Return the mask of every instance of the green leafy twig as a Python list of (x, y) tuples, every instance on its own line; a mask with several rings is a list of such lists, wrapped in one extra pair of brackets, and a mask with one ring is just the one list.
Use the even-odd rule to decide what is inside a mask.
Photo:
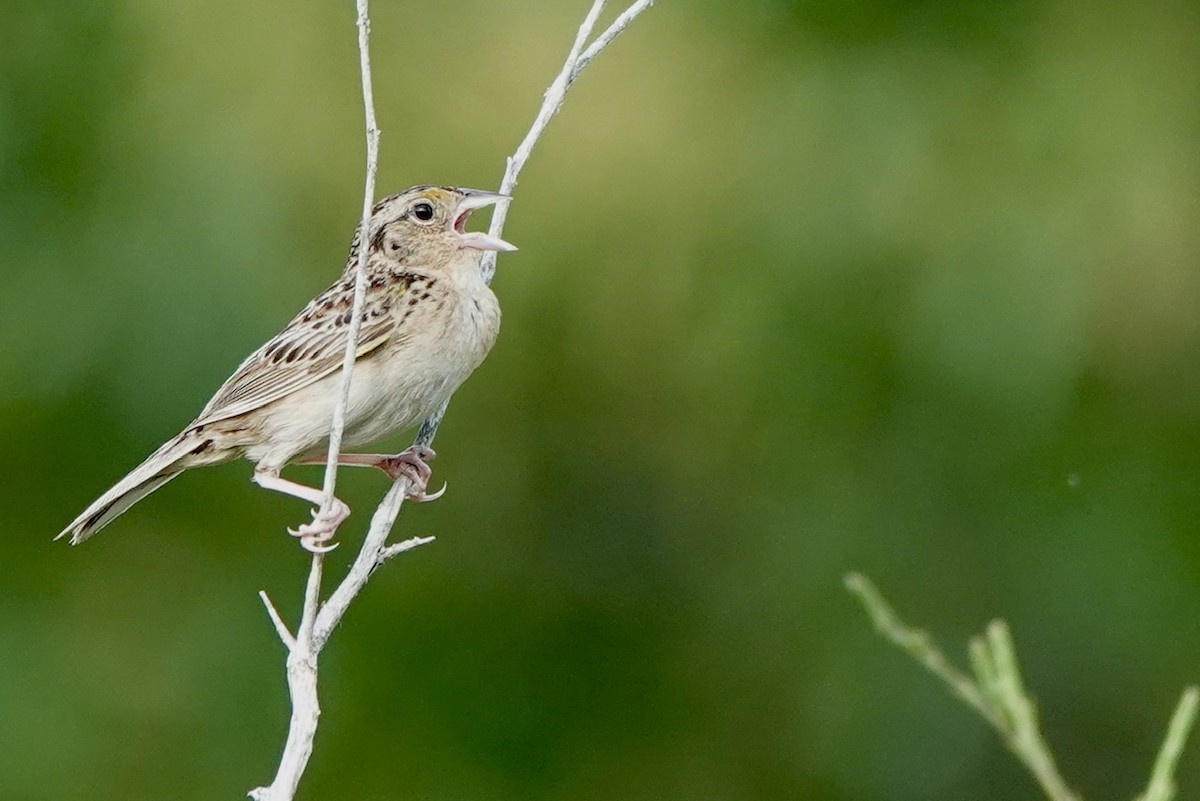
[(1177, 790), (1173, 777), (1175, 769), (1189, 734), (1194, 724), (1200, 700), (1200, 689), (1192, 686), (1185, 689), (1176, 708), (1169, 725), (1167, 736), (1156, 758), (1150, 780), (1144, 793), (1138, 796), (1136, 801), (1170, 801), (1175, 797)]
[[(845, 585), (860, 601), (880, 633), (945, 683), (953, 694), (978, 713), (997, 731), (1005, 745), (1030, 772), (1050, 801), (1081, 801), (1081, 797), (1072, 791), (1059, 772), (1051, 752), (1040, 731), (1036, 705), (1024, 688), (1011, 635), (1003, 620), (991, 621), (984, 635), (972, 638), (968, 648), (973, 675), (968, 675), (952, 664), (935, 645), (927, 632), (906, 625), (869, 580), (860, 574), (852, 573), (845, 576)], [(1134, 801), (1172, 801), (1176, 792), (1173, 775), (1185, 742), (1193, 726), (1200, 702), (1200, 689), (1190, 687), (1185, 690), (1172, 718), (1166, 738), (1157, 756), (1147, 790)]]

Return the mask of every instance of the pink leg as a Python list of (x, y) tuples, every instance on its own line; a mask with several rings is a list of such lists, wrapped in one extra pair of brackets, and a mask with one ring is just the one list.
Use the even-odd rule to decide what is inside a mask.
[(313, 553), (325, 553), (332, 550), (336, 545), (325, 545), (334, 535), (338, 527), (350, 514), (350, 508), (339, 499), (334, 498), (330, 509), (324, 513), (319, 508), (323, 501), (323, 493), (318, 489), (284, 479), (273, 471), (256, 469), (253, 478), (259, 486), (296, 497), (317, 505), (318, 509), (313, 510), (313, 519), (311, 523), (300, 525), (296, 530), (288, 529), (293, 536), (299, 537), (303, 547)]
[[(426, 502), (438, 499), (444, 494), (446, 486), (432, 494), (426, 493), (428, 482), (431, 475), (431, 469), (426, 461), (435, 457), (435, 453), (430, 447), (418, 446), (394, 455), (378, 454), (340, 453), (338, 463), (342, 465), (375, 467), (383, 471), (394, 481), (401, 477), (408, 478), (410, 485), (407, 496), (411, 501)], [(327, 460), (318, 456), (309, 459), (299, 460), (297, 464), (323, 464)]]

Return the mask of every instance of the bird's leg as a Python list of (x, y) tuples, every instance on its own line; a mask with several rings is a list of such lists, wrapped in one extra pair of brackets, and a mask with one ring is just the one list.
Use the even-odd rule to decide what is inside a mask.
[[(394, 481), (402, 477), (407, 478), (410, 483), (406, 497), (417, 502), (426, 502), (438, 499), (443, 495), (446, 489), (445, 485), (435, 493), (426, 493), (431, 471), (427, 461), (437, 456), (430, 447), (417, 445), (395, 455), (379, 454), (339, 453), (338, 463), (342, 465), (375, 467), (383, 471)], [(319, 457), (297, 461), (296, 464), (324, 464), (326, 459)]]
[(350, 514), (350, 508), (335, 496), (329, 510), (322, 510), (323, 493), (318, 489), (284, 479), (276, 471), (256, 468), (253, 479), (259, 486), (296, 497), (317, 505), (312, 511), (313, 519), (311, 523), (301, 525), (295, 530), (288, 528), (289, 533), (300, 538), (302, 547), (313, 553), (326, 553), (334, 548), (337, 544), (325, 545), (333, 537), (338, 527)]

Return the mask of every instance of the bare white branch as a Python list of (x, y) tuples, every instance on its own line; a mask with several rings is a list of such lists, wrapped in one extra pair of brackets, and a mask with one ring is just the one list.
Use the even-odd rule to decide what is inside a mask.
[(366, 136), (366, 174), (360, 227), (358, 237), (358, 248), (352, 309), (338, 395), (334, 408), (324, 480), (322, 510), (327, 511), (332, 508), (335, 493), (338, 462), (345, 424), (345, 417), (362, 320), (361, 315), (365, 297), (365, 274), (371, 236), (370, 223), (374, 203), (380, 133), (376, 122), (371, 75), (369, 49), (370, 26), (368, 0), (357, 0), (357, 17), (358, 43)]
[[(322, 607), (313, 632), (313, 644), (319, 650), (342, 618), (354, 598), (366, 583), (375, 569), (388, 558), (386, 541), (408, 490), (408, 481), (402, 478), (391, 486), (373, 515), (363, 546), (347, 574)], [(431, 542), (433, 538), (420, 538), (406, 550)]]
[[(293, 638), (266, 594), (260, 594), (280, 638), (289, 649), (287, 674), (292, 713), (288, 736), (275, 779), (270, 786), (257, 788), (248, 794), (256, 801), (291, 801), (311, 754), (320, 712), (317, 689), (317, 658), (329, 637), (375, 569), (394, 556), (432, 542), (434, 537), (415, 537), (388, 546), (387, 540), (409, 488), (409, 481), (403, 477), (394, 482), (374, 512), (361, 548), (346, 576), (322, 605), (320, 599), (324, 555), (313, 554), (301, 620)], [(357, 0), (358, 39), (367, 136), (367, 169), (350, 334), (332, 424), (323, 492), (323, 510), (331, 509), (336, 485), (336, 474), (361, 320), (370, 218), (374, 202), (379, 136), (375, 120), (368, 48), (370, 27), (367, 0)], [(510, 195), (536, 141), (562, 106), (567, 91), (584, 67), (642, 12), (651, 5), (652, 0), (639, 0), (623, 12), (610, 27), (589, 45), (588, 41), (606, 2), (595, 0), (579, 29), (560, 72), (545, 93), (542, 105), (531, 128), (507, 162), (499, 191)], [(423, 423), (413, 444), (429, 445), (445, 412), (445, 405)], [(506, 218), (508, 202), (501, 202), (494, 211), (489, 234), (499, 237)], [(495, 252), (486, 252), (480, 266), (488, 283), (495, 271)]]
[(383, 549), (379, 556), (379, 565), (401, 553), (411, 550), (416, 547), (433, 542), (436, 538), (432, 536), (426, 537), (421, 537), (417, 536), (388, 546)]
[[(287, 674), (292, 713), (288, 736), (276, 775), (270, 786), (257, 788), (249, 794), (256, 801), (291, 801), (311, 755), (319, 714), (317, 687), (317, 661), (320, 646), (313, 648), (313, 631), (318, 612), (324, 558), (322, 553), (313, 553), (301, 620), (294, 639), (284, 641), (289, 647)], [(338, 463), (361, 324), (361, 314), (365, 298), (365, 276), (371, 232), (369, 227), (374, 201), (380, 133), (376, 123), (369, 55), (370, 20), (368, 0), (356, 0), (358, 40), (367, 147), (364, 198), (359, 232), (354, 295), (340, 384), (333, 412), (324, 480), (322, 510), (328, 512), (334, 504)], [(264, 601), (282, 639), (287, 630), (264, 593)]]
[(654, 0), (639, 0), (629, 7), (599, 36), (592, 42), (577, 60), (569, 78), (569, 82), (573, 82), (592, 59), (613, 41), (639, 15), (646, 10), (653, 4)]
[[(652, 5), (653, 0), (639, 0), (627, 8), (608, 29), (589, 46), (585, 45), (605, 4), (605, 0), (595, 0), (577, 33), (570, 52), (561, 69), (544, 94), (543, 102), (531, 127), (514, 152), (506, 161), (506, 168), (498, 191), (511, 195), (516, 187), (519, 175), (526, 163), (534, 146), (550, 122), (563, 105), (567, 91), (588, 63), (616, 38), (636, 17)], [(489, 228), (489, 236), (500, 237), (506, 220), (509, 202), (502, 202), (495, 207)], [(497, 253), (487, 251), (480, 265), (486, 279), (489, 283), (494, 275)], [(427, 423), (418, 436), (418, 442), (428, 445), (444, 412), (443, 408), (433, 419), (432, 431), (426, 432)]]
[(287, 661), (287, 681), (292, 704), (292, 711), (287, 738), (276, 776), (270, 786), (253, 789), (248, 795), (255, 801), (292, 801), (311, 754), (320, 712), (317, 690), (317, 654), (299, 646), (290, 651)]

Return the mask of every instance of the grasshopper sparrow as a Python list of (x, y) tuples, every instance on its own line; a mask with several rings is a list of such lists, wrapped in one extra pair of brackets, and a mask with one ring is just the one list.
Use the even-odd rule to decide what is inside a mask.
[[(464, 224), (473, 210), (505, 200), (507, 196), (474, 190), (420, 186), (383, 199), (373, 208), (368, 233), (367, 285), (346, 417), (344, 444), (354, 447), (417, 424), (440, 406), (482, 361), (496, 340), (500, 321), (499, 303), (479, 271), (482, 251), (513, 251), (514, 245), (480, 232), (465, 232)], [(245, 457), (255, 463), (253, 480), (261, 486), (321, 505), (322, 491), (281, 478), (280, 470), (289, 463), (323, 463), (351, 320), (356, 267), (363, 234), (359, 225), (341, 279), (319, 295), (279, 333), (242, 363), (192, 422), (92, 504), (58, 535), (80, 544), (139, 500), (188, 469)], [(340, 464), (378, 467), (394, 478), (404, 475), (411, 480), (410, 498), (430, 501), (441, 494), (426, 494), (432, 450), (411, 448), (397, 455), (343, 453)], [(314, 509), (312, 521), (292, 532), (307, 549), (319, 553), (351, 510), (337, 498), (326, 513)]]

